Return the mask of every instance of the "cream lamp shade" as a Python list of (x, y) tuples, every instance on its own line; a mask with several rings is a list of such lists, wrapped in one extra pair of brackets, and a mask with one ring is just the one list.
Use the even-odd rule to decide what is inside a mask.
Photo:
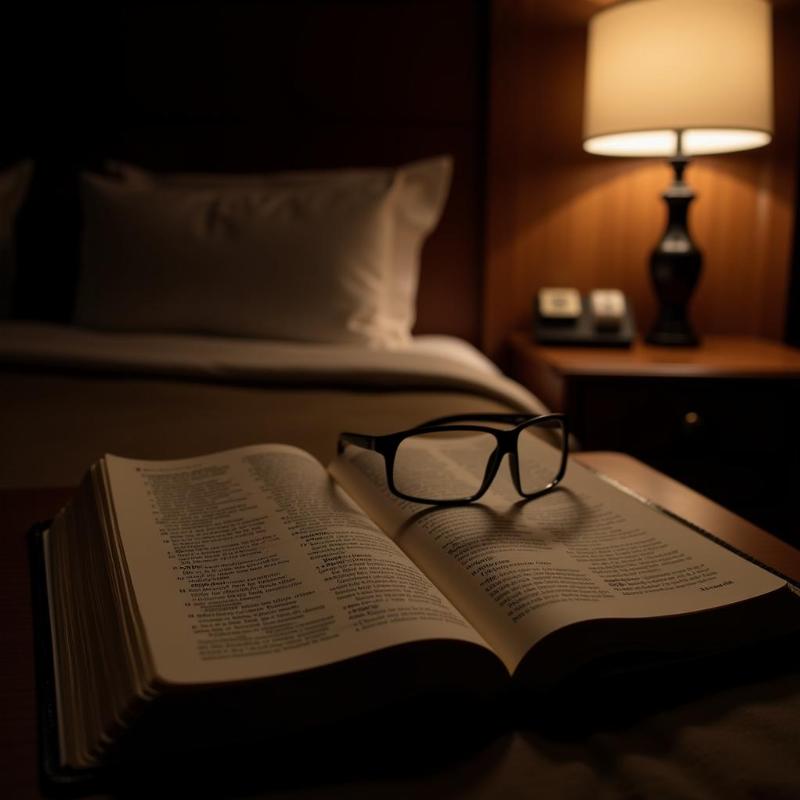
[(585, 151), (595, 154), (621, 156), (675, 156), (680, 142), (683, 156), (751, 149), (769, 143), (773, 133), (771, 8), (765, 0), (632, 0), (609, 7), (595, 15), (589, 23), (583, 135)]

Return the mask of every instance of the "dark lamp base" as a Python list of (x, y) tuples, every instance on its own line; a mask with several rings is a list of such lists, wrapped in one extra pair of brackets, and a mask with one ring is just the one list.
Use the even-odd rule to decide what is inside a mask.
[(692, 329), (688, 317), (688, 304), (702, 270), (702, 255), (691, 240), (687, 226), (688, 207), (694, 197), (693, 191), (683, 180), (683, 172), (688, 160), (679, 155), (670, 160), (675, 172), (675, 180), (662, 195), (667, 204), (668, 218), (666, 231), (651, 256), (650, 267), (653, 284), (659, 303), (659, 310), (656, 322), (646, 339), (649, 344), (662, 346), (691, 347), (699, 345), (699, 339)]
[(667, 329), (655, 328), (646, 336), (646, 343), (661, 346), (694, 347), (699, 346), (700, 340), (691, 329)]

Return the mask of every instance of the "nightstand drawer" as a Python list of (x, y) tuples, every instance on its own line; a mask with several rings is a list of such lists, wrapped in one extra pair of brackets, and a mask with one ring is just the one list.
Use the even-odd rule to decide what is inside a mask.
[(575, 418), (574, 430), (585, 449), (620, 449), (640, 456), (705, 454), (712, 450), (717, 457), (751, 454), (776, 455), (798, 441), (800, 424), (794, 411), (800, 403), (800, 383), (788, 381), (729, 379), (670, 379), (616, 378), (612, 381), (596, 377), (576, 380), (571, 387), (568, 405)]
[(698, 348), (653, 347), (637, 341), (629, 350), (594, 348), (562, 348), (539, 346), (526, 332), (518, 332), (509, 337), (514, 375), (554, 410), (566, 411), (581, 448), (588, 450), (620, 450), (638, 458), (794, 543), (800, 543), (796, 509), (798, 463), (800, 459), (800, 350), (777, 342), (745, 336), (706, 336)]

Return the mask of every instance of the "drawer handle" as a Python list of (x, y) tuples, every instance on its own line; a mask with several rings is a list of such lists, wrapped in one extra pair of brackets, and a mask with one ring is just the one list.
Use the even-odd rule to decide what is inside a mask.
[(684, 416), (684, 424), (689, 429), (697, 429), (702, 425), (703, 421), (701, 415), (695, 411), (687, 411)]

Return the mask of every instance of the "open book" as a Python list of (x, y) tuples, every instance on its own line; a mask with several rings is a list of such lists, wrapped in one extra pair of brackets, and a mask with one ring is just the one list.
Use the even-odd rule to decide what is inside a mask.
[[(544, 690), (586, 664), (632, 665), (644, 659), (692, 656), (797, 628), (800, 604), (787, 583), (572, 462), (561, 487), (535, 500), (521, 502), (503, 468), (483, 502), (440, 509), (403, 502), (386, 489), (382, 460), (375, 453), (350, 447), (326, 469), (307, 453), (285, 445), (260, 445), (176, 461), (136, 461), (108, 455), (92, 467), (75, 498), (54, 520), (44, 539), (62, 763), (76, 769), (136, 756), (149, 748), (168, 748), (176, 740), (208, 744), (238, 731), (333, 719), (422, 692), (489, 692), (512, 685)], [(457, 482), (484, 464), (465, 444), (457, 459), (441, 457), (438, 469), (419, 480)], [(556, 457), (543, 442), (541, 459)]]

